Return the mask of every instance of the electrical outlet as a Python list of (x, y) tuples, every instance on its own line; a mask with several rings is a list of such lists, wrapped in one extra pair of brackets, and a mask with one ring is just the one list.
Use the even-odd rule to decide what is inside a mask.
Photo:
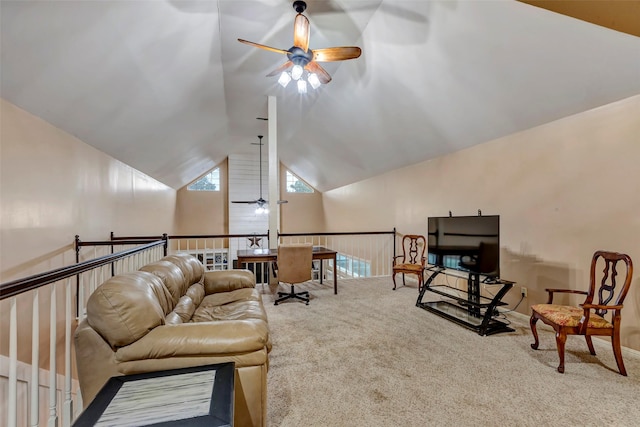
[(521, 287), (521, 293), (522, 297), (526, 298), (527, 296), (527, 288), (525, 287)]

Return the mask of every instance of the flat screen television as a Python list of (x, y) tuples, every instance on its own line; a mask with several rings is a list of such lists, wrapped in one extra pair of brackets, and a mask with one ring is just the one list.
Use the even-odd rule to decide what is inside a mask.
[(498, 215), (491, 216), (464, 216), (428, 217), (428, 263), (436, 266), (482, 274), (487, 277), (498, 278), (500, 274), (499, 268), (500, 264), (500, 219)]

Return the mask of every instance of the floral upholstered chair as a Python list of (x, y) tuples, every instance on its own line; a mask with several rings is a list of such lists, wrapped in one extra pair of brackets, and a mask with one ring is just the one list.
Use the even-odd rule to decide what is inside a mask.
[[(549, 325), (556, 331), (556, 340), (559, 357), (558, 372), (564, 373), (565, 345), (567, 335), (584, 335), (591, 355), (596, 355), (591, 336), (611, 336), (614, 355), (620, 374), (627, 376), (622, 357), (620, 335), (621, 311), (623, 307), (623, 302), (632, 281), (633, 265), (629, 255), (612, 252), (598, 251), (593, 254), (590, 273), (590, 283), (588, 291), (560, 289), (546, 289), (549, 295), (548, 303), (533, 305), (530, 323), (535, 342), (530, 346), (534, 349), (538, 349), (539, 341), (535, 323), (540, 320)], [(578, 306), (574, 306), (553, 304), (554, 293), (569, 293), (586, 295), (584, 302)], [(619, 288), (617, 281), (619, 263), (626, 268), (624, 280)], [(593, 302), (596, 297), (598, 302)]]

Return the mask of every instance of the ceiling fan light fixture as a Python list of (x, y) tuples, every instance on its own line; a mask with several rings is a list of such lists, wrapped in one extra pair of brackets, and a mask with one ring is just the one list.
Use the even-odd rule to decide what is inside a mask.
[(298, 94), (306, 94), (307, 92), (307, 82), (304, 80), (301, 79), (297, 81)]
[[(265, 50), (286, 55), (288, 60), (273, 71), (267, 74), (267, 78), (281, 74), (277, 82), (285, 88), (291, 80), (304, 80), (304, 69), (308, 72), (307, 80), (314, 90), (331, 82), (331, 75), (318, 63), (323, 62), (334, 62), (355, 59), (361, 56), (361, 48), (354, 46), (347, 46), (323, 48), (313, 50), (309, 48), (310, 24), (308, 19), (303, 13), (306, 9), (306, 1), (296, 0), (292, 5), (297, 14), (294, 21), (294, 45), (288, 49), (276, 48), (238, 38), (239, 42)], [(307, 81), (296, 84), (299, 94), (307, 93)]]
[(284, 71), (285, 72), (282, 72), (278, 80), (278, 83), (284, 88), (286, 88), (289, 83), (292, 79), (288, 72)]
[(310, 73), (308, 77), (308, 83), (311, 85), (313, 89), (316, 89), (321, 86), (321, 83), (316, 73)]
[(292, 79), (297, 80), (298, 80), (302, 77), (303, 71), (303, 67), (299, 65), (294, 65), (292, 69), (291, 74)]

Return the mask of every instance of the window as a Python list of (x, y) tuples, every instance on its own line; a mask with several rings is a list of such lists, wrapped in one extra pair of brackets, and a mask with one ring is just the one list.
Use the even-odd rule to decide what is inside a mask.
[(346, 273), (354, 277), (371, 277), (371, 263), (365, 260), (339, 253), (338, 252), (336, 259), (337, 263), (337, 267), (339, 271)]
[(218, 167), (206, 174), (188, 186), (187, 189), (191, 191), (220, 191), (220, 172)]
[(286, 170), (286, 192), (291, 193), (312, 193), (315, 191), (311, 187), (306, 184), (296, 176), (292, 173)]

